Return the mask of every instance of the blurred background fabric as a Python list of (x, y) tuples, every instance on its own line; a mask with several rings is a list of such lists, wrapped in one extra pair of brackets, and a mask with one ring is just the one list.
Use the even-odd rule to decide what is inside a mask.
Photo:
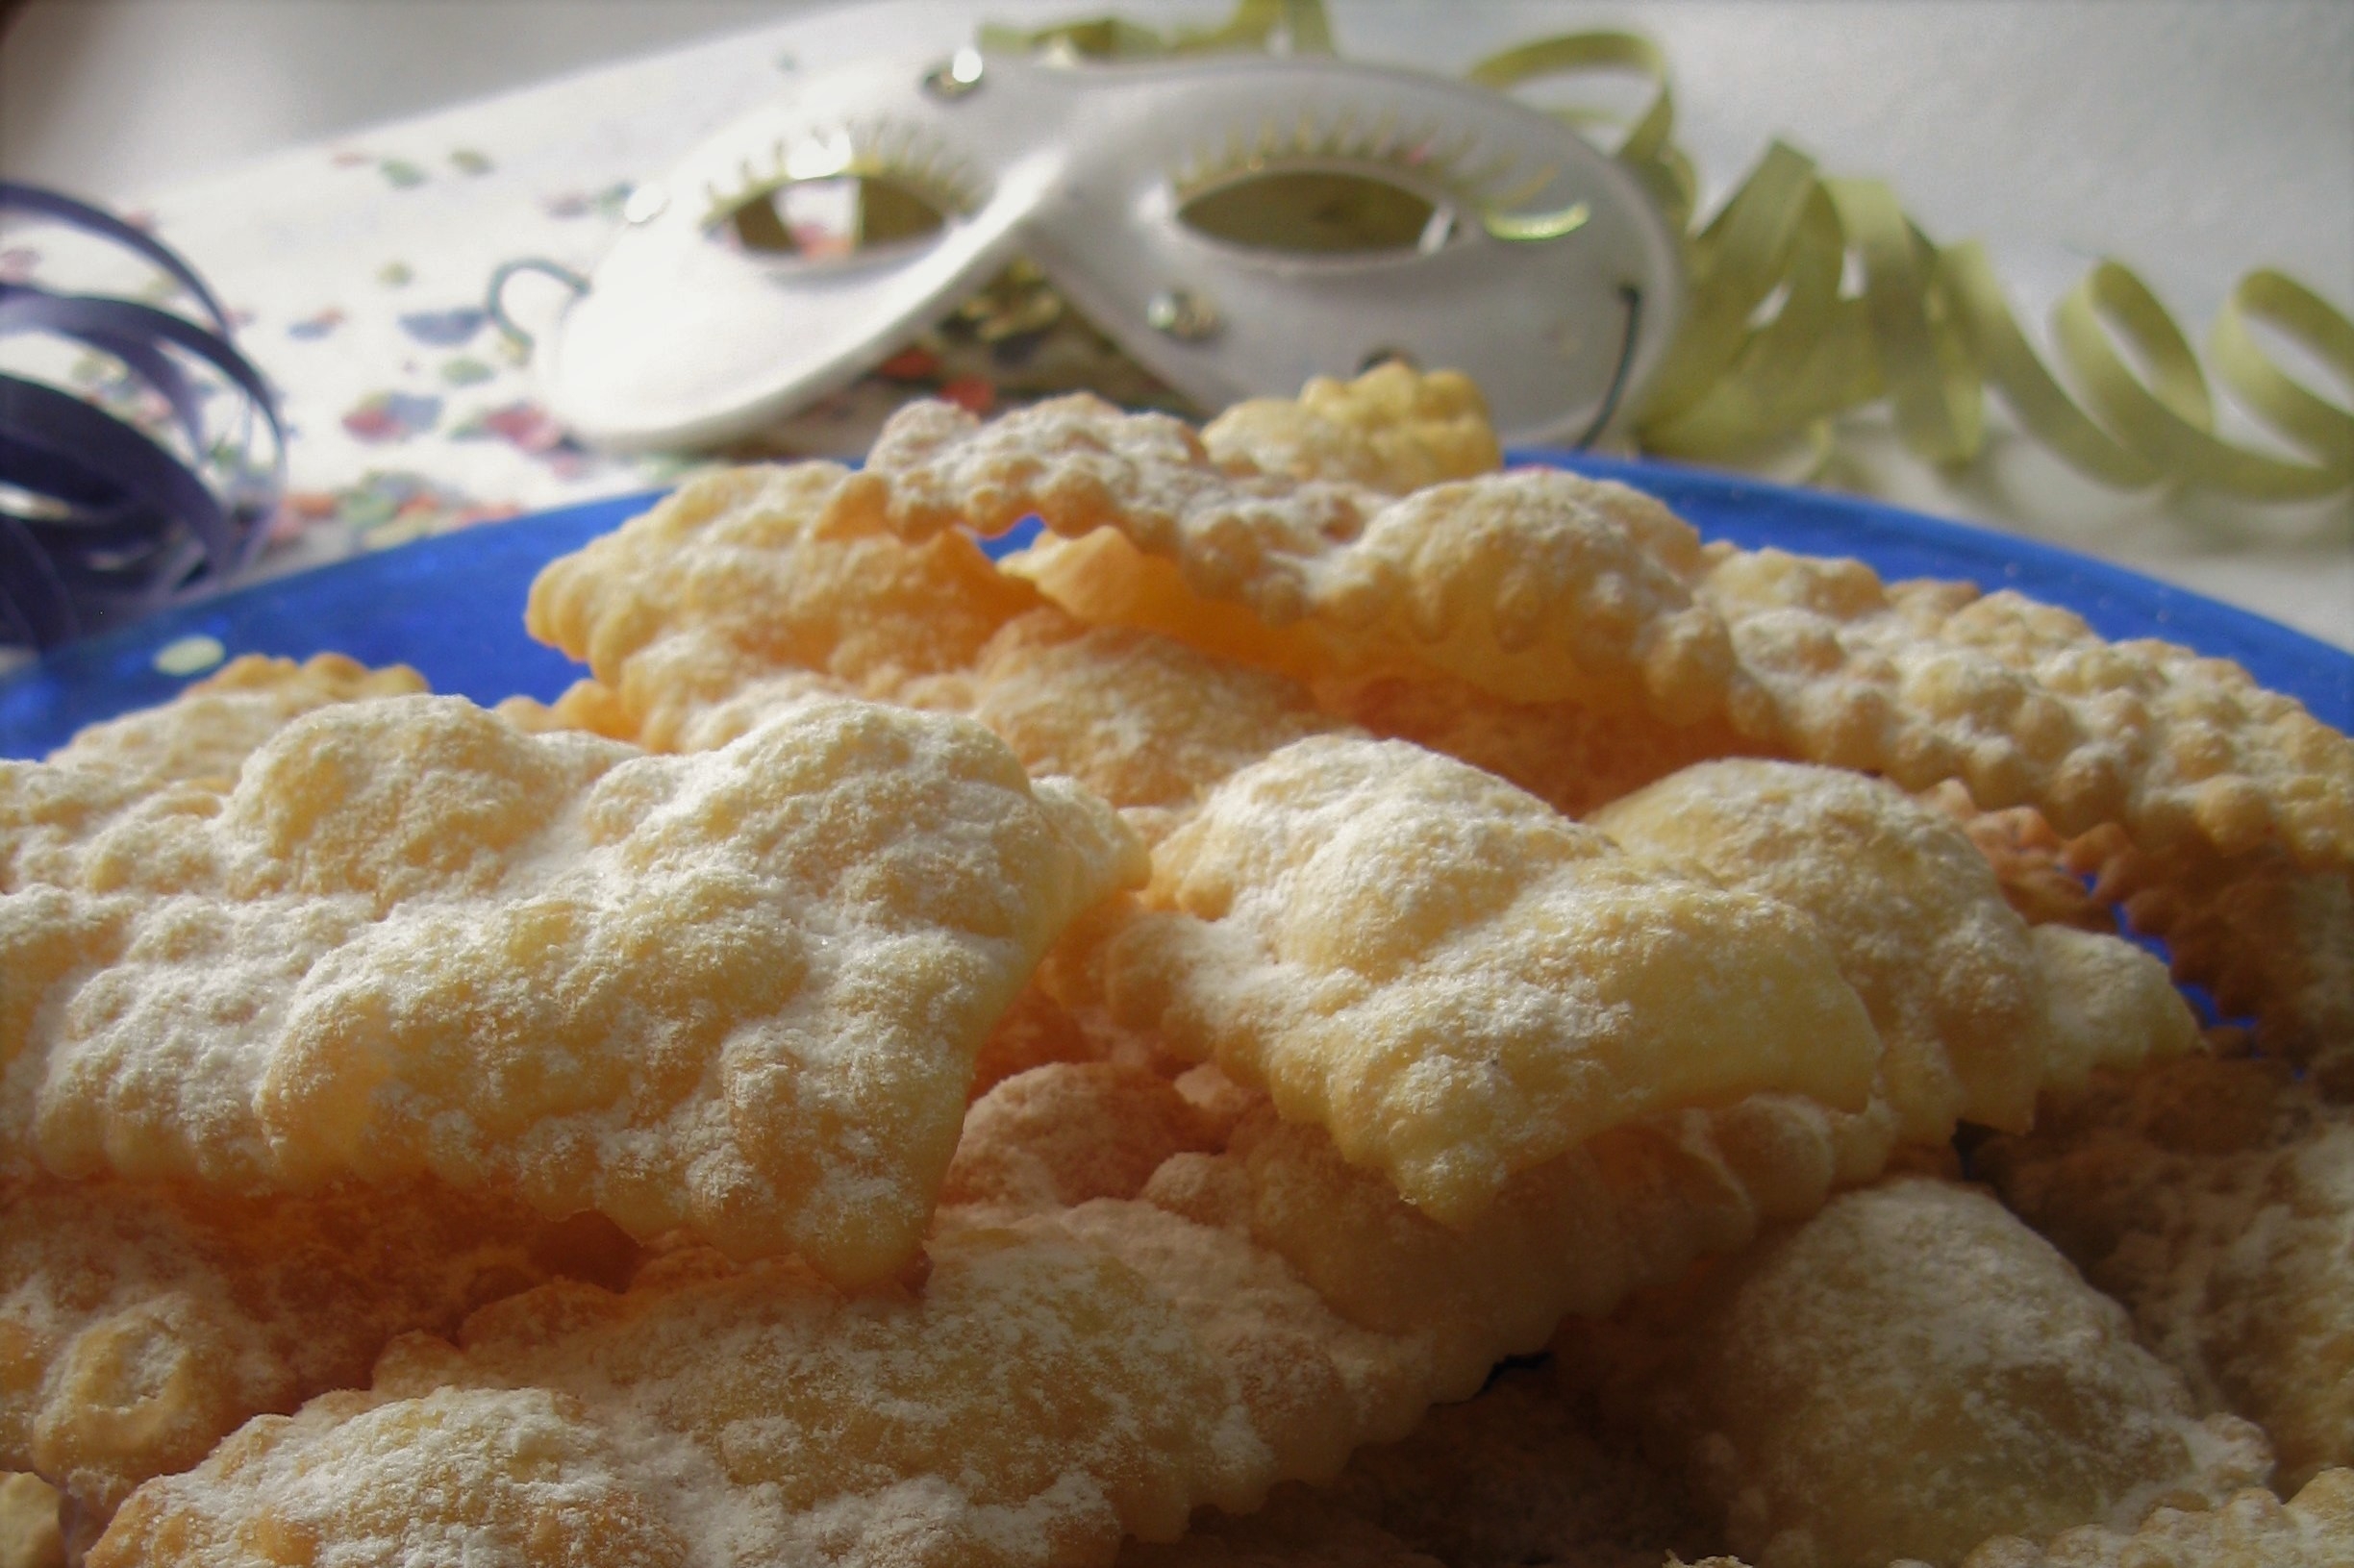
[[(56, 187), (151, 220), (247, 317), (245, 348), (286, 388), (296, 424), (294, 525), (317, 524), (310, 558), (663, 480), (672, 468), (582, 453), (534, 415), (523, 366), (480, 318), (481, 286), (497, 260), (536, 254), (586, 267), (613, 231), (627, 190), (798, 72), (886, 51), (967, 43), (982, 21), (1031, 25), (1114, 12), (1155, 26), (1219, 21), (1231, 4), (918, 0), (832, 6), (773, 0), (19, 0), (0, 13), (0, 175)], [(1703, 209), (1737, 185), (1778, 136), (1834, 173), (1884, 177), (1934, 239), (1983, 238), (2021, 322), (2039, 332), (2051, 305), (2102, 256), (2136, 267), (2196, 341), (2240, 275), (2260, 264), (2286, 269), (2344, 310), (2354, 301), (2354, 7), (2341, 0), (1655, 0), (1642, 4), (1331, 0), (1334, 40), (1344, 58), (1455, 73), (1486, 54), (1540, 35), (1616, 26), (1653, 37), (1671, 62), (1681, 140), (1700, 170)], [(2343, 495), (2296, 507), (2101, 488), (2023, 440), (1996, 440), (1979, 463), (1949, 473), (1913, 460), (1868, 413), (1846, 420), (1827, 484), (2098, 554), (2354, 647), (2354, 509)], [(53, 261), (0, 236), (0, 273)]]

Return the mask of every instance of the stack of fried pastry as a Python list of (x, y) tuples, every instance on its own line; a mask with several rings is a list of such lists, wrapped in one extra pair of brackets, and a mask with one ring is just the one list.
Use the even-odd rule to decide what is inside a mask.
[[(1862, 565), (1711, 544), (1647, 496), (1547, 469), (1506, 470), (1469, 385), (1393, 366), (1190, 426), (1073, 397), (984, 424), (940, 405), (902, 411), (860, 472), (819, 462), (708, 475), (539, 577), (528, 625), (591, 672), (553, 705), (435, 698), (405, 671), (254, 660), (0, 776), (0, 1565), (413, 1565), (1646, 1568), (1732, 1555), (1759, 1568), (2344, 1563), (2354, 1552), (2353, 745), (2234, 667), (2158, 643), (2105, 643), (2066, 611), (1949, 583), (1884, 584)], [(2176, 982), (2209, 984), (2242, 1025), (2203, 1031)], [(995, 560), (976, 541), (1037, 515), (1039, 541)], [(2178, 976), (2118, 930), (2169, 940)]]

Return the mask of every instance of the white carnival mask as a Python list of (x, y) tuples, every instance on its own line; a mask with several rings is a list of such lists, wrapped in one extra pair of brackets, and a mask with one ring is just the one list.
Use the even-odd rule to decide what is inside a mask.
[(1204, 408), (1294, 391), (1312, 374), (1348, 375), (1386, 356), (1471, 373), (1508, 441), (1590, 441), (1635, 395), (1671, 339), (1681, 306), (1677, 237), (1626, 171), (1556, 119), (1475, 86), (1317, 57), (1080, 65), (965, 49), (947, 63), (883, 60), (830, 72), (719, 134), (630, 201), (625, 229), (537, 353), (544, 399), (557, 417), (588, 441), (621, 448), (699, 447), (743, 436), (852, 382), (1022, 256), (1132, 359)]

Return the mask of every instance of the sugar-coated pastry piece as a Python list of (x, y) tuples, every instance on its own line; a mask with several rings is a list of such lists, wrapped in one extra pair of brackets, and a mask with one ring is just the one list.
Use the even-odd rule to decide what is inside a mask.
[(2178, 1058), (2194, 1050), (2199, 1042), (2197, 1024), (2184, 998), (2166, 981), (2164, 967), (2142, 948), (2114, 936), (2055, 924), (2030, 928), (2030, 936), (2045, 980), (2045, 1026), (2037, 1038), (2044, 1095), (2073, 1093), (2085, 1087), (2096, 1070), (2125, 1071)]
[(551, 704), (542, 704), (529, 697), (515, 696), (501, 700), (492, 710), (530, 733), (545, 733), (558, 730), (580, 730), (634, 744), (639, 739), (637, 723), (624, 708), (618, 694), (591, 677), (575, 681)]
[(2115, 934), (2118, 929), (2117, 913), (2070, 864), (2069, 844), (2032, 807), (1981, 811), (1959, 782), (1948, 781), (1921, 793), (1918, 799), (1957, 821), (1992, 869), (2006, 900), (2030, 926), (2059, 924), (2101, 934)]
[(2258, 1050), (2309, 1067), (2315, 1083), (2335, 1099), (2354, 1102), (2354, 877), (2342, 870), (2303, 872), (2276, 846), (2233, 859), (2198, 854), (2168, 857), (2147, 854), (2116, 834), (2096, 832), (2066, 846), (2069, 863), (2098, 873), (2098, 895), (2119, 902), (2132, 929), (2166, 940), (2176, 975), (2185, 983), (2209, 987), (2225, 1015), (2253, 1018)]
[(1233, 405), (1202, 428), (1201, 440), (1210, 458), (1231, 470), (1348, 482), (1391, 494), (1404, 494), (1430, 485), (1493, 471), (1502, 465), (1501, 450), (1476, 385), (1459, 372), (1440, 370), (1425, 374), (1391, 360), (1347, 382), (1324, 377), (1310, 378), (1297, 398), (1256, 398)]
[(1240, 1120), (1221, 1158), (1181, 1154), (1164, 1162), (1145, 1190), (1150, 1202), (1203, 1223), (1241, 1232), (1274, 1253), (1349, 1320), (1393, 1334), (1424, 1337), (1440, 1371), (1429, 1398), (1463, 1399), (1478, 1388), (1498, 1357), (1540, 1346), (1565, 1314), (1604, 1314), (1641, 1283), (1673, 1279), (1685, 1260), (1745, 1246), (1763, 1224), (1805, 1218), (1834, 1191), (1878, 1176), (1892, 1154), (1892, 1132), (1879, 1116), (1837, 1113), (1803, 1096), (1761, 1093), (1719, 1108), (1660, 1115), (1599, 1135), (1566, 1156), (1519, 1175), (1474, 1223), (1446, 1227), (1399, 1198), (1384, 1178), (1344, 1161), (1321, 1131), (1283, 1120), (1262, 1099)]
[[(1107, 528), (1071, 538), (1046, 534), (1002, 560), (1001, 570), (1033, 584), (1047, 599), (1086, 623), (1152, 632), (1235, 663), (1250, 665), (1311, 686), (1332, 678), (1362, 680), (1370, 676), (1351, 668), (1349, 656), (1313, 621), (1269, 625), (1241, 603), (1199, 595), (1190, 588), (1175, 561), (1142, 552), (1118, 531)], [(1407, 660), (1406, 667), (1419, 674), (1423, 667)]]
[(225, 788), (253, 751), (295, 717), (330, 704), (424, 692), (427, 684), (415, 671), (400, 664), (373, 670), (340, 654), (323, 653), (303, 661), (255, 655), (240, 656), (163, 704), (86, 727), (46, 759), (55, 764), (106, 767), (134, 775), (150, 785), (213, 780)]
[(1675, 726), (1640, 711), (1606, 711), (1572, 703), (1509, 703), (1456, 678), (1430, 673), (1318, 681), (1314, 687), (1319, 704), (1381, 737), (1408, 740), (1483, 768), (1534, 794), (1565, 815), (1578, 816), (1700, 760), (1753, 753), (1759, 748), (1720, 720)]
[(668, 709), (674, 722), (665, 734), (664, 750), (680, 752), (714, 751), (770, 723), (783, 712), (812, 698), (839, 698), (859, 695), (850, 686), (830, 677), (808, 671), (789, 669), (765, 675), (723, 695), (714, 690), (708, 702), (692, 703), (681, 700)]
[(1404, 652), (1516, 701), (1582, 700), (1612, 708), (1646, 705), (1680, 722), (1720, 709), (1734, 666), (1723, 626), (1692, 595), (1708, 560), (1693, 531), (1648, 495), (1550, 470), (1521, 470), (1441, 484), (1400, 497), (1343, 480), (1223, 472), (1189, 427), (1164, 415), (1126, 414), (1084, 393), (1036, 405), (986, 425), (946, 404), (909, 404), (887, 424), (864, 467), (831, 497), (827, 514), (850, 528), (885, 525), (912, 540), (931, 537), (959, 520), (990, 535), (1034, 512), (1065, 537), (1113, 527), (1144, 553), (1173, 561), (1195, 595), (1240, 603), (1272, 626), (1316, 621), (1363, 662)]
[(1167, 1157), (1183, 1152), (1212, 1152), (1222, 1146), (1224, 1130), (1167, 1080), (1141, 1066), (1109, 1061), (1059, 1064), (1008, 1078), (973, 1106), (939, 1198), (944, 1206), (1023, 1211), (1067, 1208), (1095, 1198), (1134, 1199)]
[[(1540, 1344), (1565, 1309), (1605, 1310), (1633, 1286), (1674, 1279), (1700, 1252), (1742, 1246), (1771, 1208), (1817, 1205), (1848, 1157), (1874, 1156), (1811, 1101), (1768, 1099), (1622, 1128), (1522, 1179), (1468, 1231), (1440, 1227), (1261, 1102), (1245, 1111), (1223, 1148), (1180, 1148), (1129, 1197), (1138, 1164), (1114, 1147), (1158, 1125), (1164, 1147), (1200, 1141), (1167, 1091), (1087, 1066), (1052, 1065), (999, 1085), (968, 1122), (967, 1170), (1029, 1171), (939, 1215), (923, 1285), (843, 1295), (789, 1257), (738, 1266), (700, 1247), (666, 1252), (620, 1294), (561, 1282), (483, 1308), (452, 1345), (420, 1335), (394, 1342), (368, 1391), (324, 1395), (294, 1415), (253, 1421), (191, 1472), (152, 1481), (129, 1501), (90, 1558), (93, 1567), (249, 1565), (255, 1541), (283, 1542), (320, 1562), (431, 1560), (460, 1538), (492, 1561), (678, 1561), (703, 1568), (818, 1559), (849, 1568), (1103, 1568), (1126, 1537), (1171, 1542), (1203, 1506), (1246, 1514), (1284, 1480), (1329, 1480), (1356, 1446), (1403, 1437), (1431, 1401), (1470, 1396), (1499, 1355)], [(1220, 1098), (1212, 1084), (1180, 1096), (1197, 1110)], [(1057, 1100), (1080, 1115), (1035, 1114)], [(1090, 1154), (1073, 1122), (1105, 1142)]]
[(0, 1474), (0, 1568), (65, 1568), (65, 1554), (59, 1522), (59, 1499), (55, 1490), (34, 1474), (20, 1472)]
[[(412, 1397), (388, 1402), (360, 1392), (324, 1395), (294, 1415), (260, 1417), (231, 1436), (197, 1470), (142, 1488), (86, 1556), (87, 1568), (139, 1563), (193, 1568), (258, 1568), (263, 1564), (460, 1562), (481, 1560), (530, 1568), (610, 1562), (637, 1568), (698, 1568), (689, 1539), (645, 1497), (610, 1435), (581, 1419), (581, 1401), (540, 1388), (488, 1389), (435, 1386), (430, 1368), (413, 1376)], [(240, 1493), (260, 1493), (267, 1502), (232, 1517), (202, 1511), (216, 1497), (241, 1502)], [(176, 1495), (192, 1504), (157, 1521), (157, 1501)], [(401, 1374), (380, 1365), (380, 1381)]]
[(80, 880), (86, 842), (113, 823), (129, 823), (143, 815), (178, 816), (215, 810), (252, 753), (296, 717), (334, 704), (423, 693), (424, 680), (405, 665), (371, 670), (338, 654), (321, 654), (302, 662), (255, 655), (240, 657), (160, 705), (88, 726), (39, 765), (0, 759), (0, 893), (33, 883), (63, 884)]
[(1279, 623), (1299, 618), (1308, 601), (1305, 575), (1333, 540), (1356, 537), (1367, 516), (1390, 499), (1383, 491), (1340, 480), (1293, 480), (1290, 475), (1230, 474), (1211, 458), (1192, 426), (1164, 413), (1128, 414), (1089, 393), (1049, 399), (987, 423), (945, 402), (914, 402), (894, 413), (870, 450), (866, 464), (825, 499), (828, 522), (860, 533), (878, 525), (913, 542), (964, 526), (991, 537), (1035, 513), (1052, 533), (1074, 537), (1111, 526), (1147, 553), (1177, 561), (1190, 585), (1211, 596), (1242, 600)]
[(2199, 1057), (2136, 1076), (2104, 1078), (2088, 1093), (2049, 1105), (2033, 1134), (1991, 1141), (1975, 1157), (2009, 1204), (2081, 1267), (2090, 1281), (2130, 1307), (2144, 1342), (2180, 1371), (2201, 1401), (2263, 1424), (2279, 1456), (2279, 1483), (2293, 1489), (2325, 1466), (2354, 1466), (2354, 1113), (2324, 1102), (2279, 1062)]
[(1928, 1144), (1948, 1138), (1958, 1119), (2019, 1132), (2031, 1124), (2037, 1093), (2056, 1079), (2081, 1083), (2092, 1057), (2130, 1062), (2181, 1055), (2197, 1044), (2196, 1021), (2157, 960), (2120, 939), (2058, 928), (2031, 932), (2005, 899), (1991, 867), (1954, 818), (1883, 781), (1820, 765), (1759, 759), (1695, 763), (1604, 808), (1588, 820), (1631, 850), (1690, 866), (1726, 885), (1772, 897), (1808, 913), (1824, 933), (1885, 1042), (1884, 1085), (1909, 1138)]
[(1141, 553), (1116, 532), (1102, 530), (1072, 540), (1047, 536), (1005, 560), (1004, 569), (1034, 582), (1055, 604), (1090, 625), (1155, 632), (1234, 664), (1248, 665), (1308, 684), (1324, 709), (1385, 738), (1408, 739), (1493, 772), (1575, 816), (1691, 762), (1714, 757), (1769, 753), (1771, 748), (1738, 732), (1722, 716), (1675, 725), (1638, 708), (1598, 709), (1579, 702), (1514, 702), (1394, 649), (1377, 658), (1363, 646), (1345, 647), (1309, 623), (1271, 628), (1239, 605), (1193, 596), (1170, 562)]
[(1574, 816), (1689, 763), (1714, 757), (1768, 753), (1772, 748), (1740, 734), (1721, 717), (1675, 725), (1638, 708), (1600, 709), (1570, 701), (1538, 703), (1508, 700), (1395, 649), (1377, 659), (1365, 647), (1346, 648), (1307, 622), (1271, 628), (1240, 605), (1194, 596), (1170, 562), (1142, 553), (1108, 528), (1072, 540), (1048, 535), (1005, 560), (1003, 569), (1030, 580), (1065, 611), (1091, 625), (1155, 632), (1234, 664), (1252, 666), (1306, 684), (1326, 710), (1385, 738), (1407, 739), (1495, 773)]
[(2091, 1525), (2066, 1531), (2043, 1546), (2016, 1538), (1987, 1542), (1965, 1558), (1960, 1568), (2339, 1568), (2354, 1559), (2354, 1470), (2337, 1469), (2318, 1474), (2285, 1503), (2270, 1491), (2250, 1487), (2212, 1509), (2161, 1507), (2131, 1531)]
[(377, 1188), (350, 1182), (304, 1195), (238, 1199), (178, 1183), (66, 1182), (46, 1179), (0, 1184), (9, 1223), (0, 1236), (0, 1467), (38, 1471), (64, 1493), (78, 1528), (93, 1535), (130, 1490), (150, 1477), (190, 1467), (245, 1420), (333, 1388), (363, 1384), (375, 1356), (394, 1334), (416, 1330), (449, 1332), (476, 1306), (563, 1273), (616, 1283), (627, 1278), (637, 1251), (611, 1224), (591, 1214), (551, 1223), (516, 1202), (460, 1193), (429, 1182)]
[(1004, 578), (960, 535), (909, 546), (884, 534), (816, 524), (814, 500), (839, 479), (836, 470), (803, 467), (713, 476), (541, 573), (532, 625), (611, 679), (578, 684), (552, 710), (517, 701), (503, 709), (529, 726), (566, 725), (640, 739), (661, 751), (714, 750), (810, 695), (866, 693), (927, 708), (970, 712), (1007, 738), (1034, 774), (1069, 774), (1123, 809), (1148, 839), (1160, 836), (1224, 775), (1300, 735), (1341, 727), (1280, 676), (1231, 664), (1141, 631), (1089, 628), (1048, 607), (1019, 580)]
[[(944, 404), (910, 404), (885, 427), (866, 468), (830, 496), (827, 514), (848, 529), (884, 526), (919, 540), (963, 523), (992, 534), (1034, 512), (1066, 537), (1114, 529), (1139, 553), (1172, 564), (1185, 594), (1242, 608), (1269, 627), (1313, 629), (1276, 648), (1339, 673), (1385, 673), (1404, 659), (1440, 669), (1513, 701), (1641, 707), (1675, 723), (1721, 715), (1758, 743), (1821, 762), (1886, 774), (1910, 790), (1956, 778), (1988, 809), (2033, 805), (2065, 834), (2121, 822), (2145, 848), (2168, 855), (2194, 843), (2236, 855), (2276, 841), (2308, 871), (2354, 863), (2354, 743), (2233, 665), (2157, 641), (2105, 642), (2074, 614), (2012, 594), (1932, 581), (1887, 585), (1862, 563), (1708, 545), (1656, 501), (1622, 486), (1550, 471), (1505, 472), (1430, 486), (1401, 498), (1341, 480), (1225, 472), (1186, 426), (1162, 414), (1125, 414), (1085, 395), (1039, 404), (986, 425)], [(1134, 596), (1146, 605), (1171, 599), (1166, 582)]]
[(534, 584), (525, 622), (535, 636), (589, 664), (597, 680), (614, 692), (649, 750), (687, 750), (684, 727), (699, 712), (785, 671), (822, 675), (858, 693), (888, 697), (906, 680), (964, 667), (1002, 623), (1039, 603), (1034, 589), (999, 574), (969, 538), (950, 533), (913, 549), (874, 530), (843, 529), (818, 519), (847, 472), (835, 463), (810, 462), (787, 466), (736, 468), (692, 479), (646, 513), (543, 569)]
[(1109, 1253), (1048, 1235), (946, 1230), (935, 1236), (923, 1293), (841, 1298), (792, 1261), (729, 1272), (689, 1252), (625, 1295), (559, 1287), (513, 1298), (476, 1316), (463, 1353), (430, 1339), (397, 1343), (368, 1394), (329, 1395), (294, 1416), (254, 1422), (194, 1473), (150, 1485), (123, 1510), (91, 1562), (239, 1563), (238, 1537), (280, 1533), (365, 1560), (432, 1560), (432, 1546), (470, 1529), (479, 1550), (553, 1562), (1004, 1564), (1109, 1559), (1126, 1523), (1173, 1534), (1195, 1482), (1224, 1492), (1257, 1447), (1216, 1373), (1175, 1313)]
[(1731, 645), (1715, 616), (1693, 598), (1692, 586), (1709, 556), (1695, 531), (1656, 499), (1634, 489), (1548, 468), (1530, 468), (1432, 486), (1385, 506), (1366, 520), (1362, 535), (1332, 554), (1316, 583), (1315, 614), (1344, 632), (1358, 664), (1379, 666), (1382, 649), (1409, 649), (1421, 661), (1521, 702), (1579, 701), (1606, 709), (1640, 708), (1673, 723), (1690, 723), (1723, 712), (1735, 672)]
[(1154, 634), (1119, 628), (1090, 628), (1048, 608), (1013, 621), (983, 649), (964, 684), (971, 714), (1006, 740), (1034, 776), (1067, 775), (1118, 808), (1147, 842), (1156, 842), (1192, 812), (1206, 793), (1231, 774), (1298, 738), (1346, 728), (1317, 709), (1307, 691), (1276, 675), (1210, 657)]
[(1107, 1041), (1060, 1004), (1034, 979), (1001, 1016), (981, 1048), (967, 1095), (968, 1100), (977, 1100), (1005, 1080), (1038, 1067), (1060, 1063), (1092, 1062), (1114, 1056), (1117, 1043)]
[(2006, 591), (1984, 594), (1963, 583), (1883, 583), (1863, 564), (1763, 550), (1720, 557), (1698, 590), (1731, 631), (1746, 687), (1734, 716), (1746, 732), (1773, 736), (1806, 759), (1885, 774), (1911, 790), (1957, 778), (1986, 809), (2033, 806), (2065, 835), (2118, 822), (2145, 848), (2169, 855), (2200, 844), (2232, 855), (2276, 841), (2309, 870), (2354, 862), (2354, 744), (2290, 698), (2264, 689), (2240, 666), (2154, 640), (2106, 643), (2076, 614)]
[(1707, 1272), (1665, 1305), (1640, 1303), (1582, 1349), (1599, 1361), (1605, 1390), (1689, 1461), (1698, 1483), (1723, 1510), (1729, 1546), (1759, 1568), (1881, 1568), (1898, 1558), (1950, 1564), (1996, 1534), (2041, 1540), (2089, 1523), (2131, 1531), (2159, 1504), (2215, 1504), (2266, 1478), (2271, 1456), (2256, 1428), (2228, 1414), (2200, 1418), (2182, 1380), (2135, 1341), (2124, 1309), (2088, 1286), (2064, 1258), (1984, 1192), (1924, 1178), (1903, 1178), (1834, 1199), (1817, 1216)]
[(1863, 1007), (1807, 919), (1783, 905), (1644, 862), (1495, 777), (1405, 743), (1316, 736), (1228, 778), (1189, 823), (1159, 846), (1145, 908), (1104, 942), (1093, 977), (1116, 1020), (1157, 1033), (1173, 1051), (1266, 1088), (1285, 1116), (1327, 1129), (1345, 1157), (1385, 1173), (1412, 1202), (1449, 1223), (1475, 1216), (1515, 1172), (1540, 1164), (1603, 1130), (1644, 1114), (1770, 1088), (1807, 1093), (1848, 1110), (1863, 1107), (1881, 1050)]
[[(976, 1053), (1050, 943), (1075, 915), (1146, 870), (1141, 846), (1102, 803), (1061, 781), (1031, 784), (1004, 743), (968, 720), (842, 699), (809, 699), (717, 753), (661, 758), (572, 731), (534, 736), (461, 700), (416, 697), (331, 706), (291, 724), (261, 749), (214, 809), (132, 823), (126, 842), (88, 844), (83, 886), (0, 895), (0, 954), (11, 965), (0, 1130), (60, 1173), (197, 1178), (250, 1189), (299, 1187), (343, 1172), (382, 1181), (430, 1171), (462, 1187), (515, 1191), (551, 1216), (594, 1207), (642, 1239), (686, 1225), (739, 1257), (801, 1248), (831, 1278), (885, 1278), (910, 1261), (952, 1150)], [(30, 969), (48, 994), (18, 1009), (15, 978)]]

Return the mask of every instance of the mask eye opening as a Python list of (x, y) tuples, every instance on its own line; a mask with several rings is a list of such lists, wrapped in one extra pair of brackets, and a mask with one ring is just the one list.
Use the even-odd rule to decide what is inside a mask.
[(920, 125), (884, 118), (807, 127), (777, 138), (766, 151), (740, 158), (734, 174), (708, 185), (702, 227), (707, 239), (766, 263), (824, 264), (862, 261), (874, 254), (930, 243), (954, 221), (977, 210), (985, 197), (987, 181), (956, 151)]
[(839, 261), (889, 248), (931, 240), (945, 227), (950, 214), (916, 186), (885, 173), (852, 173), (799, 180), (786, 179), (761, 184), (717, 207), (706, 223), (707, 232), (722, 244), (764, 259), (790, 259), (817, 262)]
[(1296, 257), (1364, 258), (1434, 253), (1452, 242), (1461, 229), (1454, 203), (1442, 195), (1428, 194), (1387, 173), (1344, 164), (1312, 162), (1271, 168), (1254, 167), (1186, 195), (1175, 210), (1179, 222), (1199, 236), (1239, 249)]

